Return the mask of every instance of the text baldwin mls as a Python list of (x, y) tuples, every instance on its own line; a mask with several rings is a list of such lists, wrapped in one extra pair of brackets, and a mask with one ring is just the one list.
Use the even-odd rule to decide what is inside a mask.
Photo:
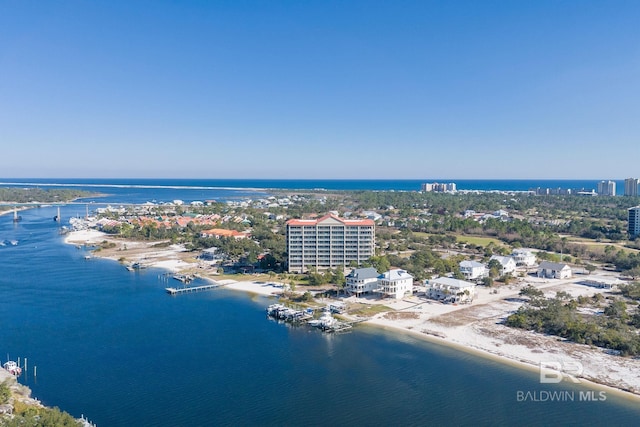
[(584, 391), (549, 391), (545, 390), (533, 391), (526, 391), (518, 390), (516, 393), (516, 398), (518, 402), (570, 402), (577, 401), (586, 402), (591, 401), (596, 402), (607, 401), (606, 391), (599, 391), (597, 392), (592, 390)]

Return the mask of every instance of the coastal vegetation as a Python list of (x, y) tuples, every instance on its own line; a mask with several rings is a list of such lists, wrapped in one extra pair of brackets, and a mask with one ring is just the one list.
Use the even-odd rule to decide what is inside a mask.
[[(18, 204), (25, 203), (49, 203), (68, 202), (79, 198), (91, 196), (93, 194), (86, 191), (74, 189), (44, 189), (36, 187), (30, 188), (0, 187), (0, 202), (9, 204), (14, 203)], [(4, 208), (0, 206), (0, 211)]]
[(624, 356), (636, 356), (640, 354), (640, 310), (637, 305), (640, 298), (640, 283), (633, 283), (622, 286), (619, 297), (604, 298), (602, 294), (596, 293), (591, 298), (585, 297), (572, 298), (568, 293), (560, 291), (553, 297), (545, 297), (542, 291), (532, 286), (527, 286), (520, 291), (521, 296), (528, 298), (528, 302), (520, 307), (516, 312), (507, 317), (505, 322), (507, 326), (558, 336), (580, 344), (592, 345), (614, 351)]
[(61, 427), (72, 426), (77, 427), (82, 425), (82, 423), (66, 412), (62, 411), (56, 407), (51, 408), (43, 406), (36, 401), (28, 397), (30, 390), (23, 386), (16, 383), (15, 379), (11, 378), (0, 383), (0, 406), (4, 406), (8, 405), (11, 409), (10, 414), (0, 415), (0, 426), (5, 427)]

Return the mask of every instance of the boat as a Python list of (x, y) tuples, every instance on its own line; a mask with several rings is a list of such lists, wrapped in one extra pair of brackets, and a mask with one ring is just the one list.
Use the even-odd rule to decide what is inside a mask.
[(14, 211), (13, 222), (18, 222), (22, 220), (22, 217), (18, 215), (17, 211), (18, 213), (17, 207)]
[(189, 275), (181, 274), (174, 274), (172, 277), (177, 280), (182, 282), (186, 284), (189, 284), (192, 280), (193, 282), (193, 277)]
[(318, 327), (322, 329), (322, 330), (326, 330), (331, 329), (337, 326), (338, 322), (332, 315), (330, 311), (324, 311), (320, 318), (317, 320), (319, 320)]
[(16, 377), (21, 375), (22, 371), (22, 370), (15, 361), (7, 361), (3, 366), (4, 369)]

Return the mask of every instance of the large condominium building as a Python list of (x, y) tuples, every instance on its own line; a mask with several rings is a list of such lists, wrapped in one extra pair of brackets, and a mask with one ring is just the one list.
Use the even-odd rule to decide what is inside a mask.
[(457, 188), (455, 183), (439, 183), (435, 182), (433, 183), (425, 183), (421, 184), (421, 191), (426, 192), (456, 192)]
[(634, 239), (640, 236), (640, 206), (636, 206), (628, 209), (628, 231), (630, 239)]
[(287, 233), (286, 238), (288, 258), (288, 272), (302, 272), (307, 271), (309, 267), (318, 268), (333, 268), (346, 266), (353, 261), (359, 265), (374, 255), (375, 231), (375, 224), (373, 220), (367, 219), (361, 219), (353, 220), (340, 218), (330, 214), (314, 220), (294, 219), (287, 221)]
[(639, 189), (640, 181), (638, 178), (629, 178), (625, 180), (624, 196), (630, 196), (637, 197), (639, 193)]
[(616, 185), (615, 181), (609, 181), (602, 181), (598, 183), (597, 187), (597, 191), (598, 195), (609, 196), (615, 196), (616, 194)]

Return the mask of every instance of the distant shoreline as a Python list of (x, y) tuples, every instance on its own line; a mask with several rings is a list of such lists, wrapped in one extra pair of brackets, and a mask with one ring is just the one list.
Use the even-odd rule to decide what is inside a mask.
[[(526, 192), (536, 187), (547, 188), (586, 188), (595, 190), (600, 179), (512, 179), (508, 178), (492, 179), (428, 178), (339, 179), (335, 178), (315, 179), (195, 179), (184, 178), (172, 179), (155, 178), (151, 179), (130, 178), (86, 178), (82, 179), (66, 178), (43, 179), (29, 178), (13, 181), (5, 177), (0, 186), (33, 186), (93, 188), (141, 188), (154, 189), (250, 191), (248, 192), (288, 191), (420, 191), (422, 183), (433, 182), (451, 182), (456, 184), (458, 191), (478, 191)], [(614, 179), (619, 193), (624, 189), (624, 179)]]

